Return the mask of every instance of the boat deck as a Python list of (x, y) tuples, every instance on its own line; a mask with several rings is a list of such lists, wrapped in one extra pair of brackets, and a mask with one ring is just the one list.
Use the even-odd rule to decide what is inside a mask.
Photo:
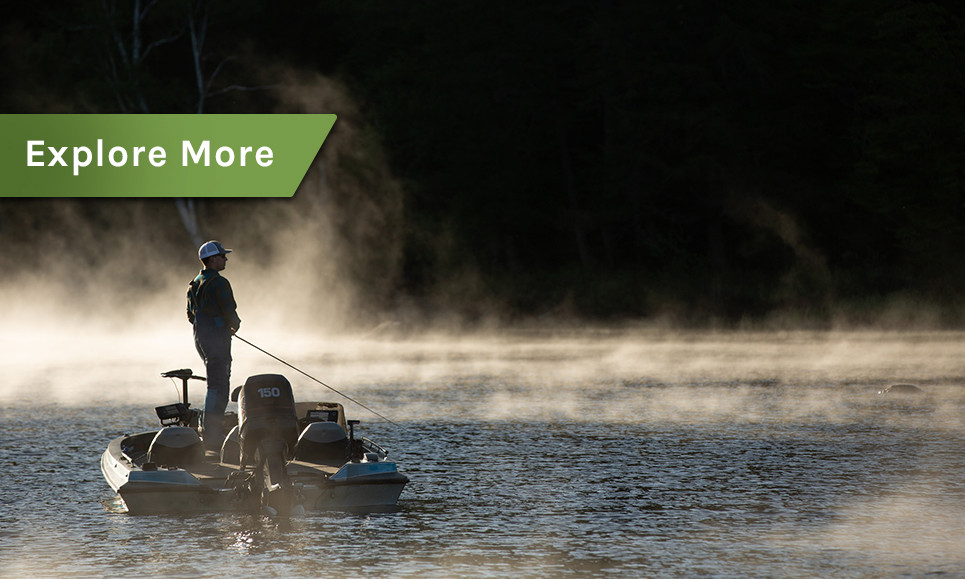
[[(207, 459), (202, 463), (193, 465), (185, 469), (203, 483), (210, 486), (221, 484), (230, 474), (241, 471), (239, 466), (220, 462), (212, 454), (211, 459)], [(338, 471), (339, 466), (323, 465), (292, 460), (287, 464), (288, 475), (294, 478), (305, 477), (320, 477), (327, 478)]]

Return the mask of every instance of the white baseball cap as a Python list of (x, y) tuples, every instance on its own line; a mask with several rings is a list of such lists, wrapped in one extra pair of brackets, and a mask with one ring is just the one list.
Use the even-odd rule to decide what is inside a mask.
[(205, 243), (199, 248), (199, 258), (202, 259), (216, 255), (230, 253), (232, 249), (225, 249), (220, 242), (212, 240)]

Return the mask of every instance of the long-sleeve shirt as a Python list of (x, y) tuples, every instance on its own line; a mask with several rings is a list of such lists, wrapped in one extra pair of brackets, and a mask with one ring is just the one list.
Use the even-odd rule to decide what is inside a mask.
[(237, 330), (240, 326), (240, 319), (237, 313), (237, 307), (229, 281), (213, 269), (203, 269), (190, 284), (187, 293), (187, 317), (190, 322), (194, 323), (199, 314), (210, 317), (221, 317), (229, 328)]

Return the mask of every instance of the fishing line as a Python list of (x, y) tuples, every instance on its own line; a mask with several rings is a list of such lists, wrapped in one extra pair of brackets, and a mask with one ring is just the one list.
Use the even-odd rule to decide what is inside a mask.
[(278, 361), (329, 389), (350, 401), (365, 409), (379, 417), (396, 426), (401, 426), (401, 425), (367, 406), (323, 382), (291, 364), (254, 344), (235, 333), (233, 337), (238, 339), (259, 351)]

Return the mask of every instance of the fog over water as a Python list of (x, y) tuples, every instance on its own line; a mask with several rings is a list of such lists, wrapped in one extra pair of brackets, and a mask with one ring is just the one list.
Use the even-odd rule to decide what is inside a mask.
[[(938, 573), (961, 577), (965, 568), (965, 398), (961, 332), (677, 331), (653, 327), (407, 331), (400, 322), (339, 331), (304, 323), (287, 329), (251, 298), (245, 276), (231, 276), (241, 250), (228, 268), (244, 318), (242, 336), (394, 420), (392, 425), (343, 399), (350, 417), (363, 419), (363, 433), (386, 446), (412, 481), (402, 496), (399, 512), (372, 516), (314, 513), (285, 523), (245, 515), (142, 519), (120, 513), (96, 463), (111, 436), (153, 427), (153, 406), (177, 400), (178, 386), (158, 373), (184, 366), (203, 374), (184, 315), (180, 286), (149, 303), (136, 321), (106, 320), (94, 309), (53, 303), (9, 312), (0, 332), (5, 380), (0, 393), (0, 418), (6, 439), (0, 455), (6, 514), (0, 540), (1, 575), (105, 576), (118, 573), (120, 545), (148, 572), (208, 577), (236, 573), (315, 577), (320, 558), (336, 571), (361, 576), (636, 576), (703, 573), (730, 576), (855, 576)], [(236, 340), (232, 385), (255, 373), (282, 372), (292, 381), (298, 399), (340, 400), (337, 395)], [(920, 385), (923, 396), (878, 395), (878, 391), (895, 381)], [(191, 402), (201, 405), (204, 391), (193, 384)]]
[[(807, 400), (808, 390), (831, 387), (854, 394), (873, 393), (890, 383), (908, 382), (927, 386), (931, 395), (954, 395), (965, 381), (965, 368), (961, 355), (965, 334), (958, 332), (851, 331), (847, 332), (778, 331), (756, 332), (678, 331), (646, 328), (538, 330), (528, 329), (489, 330), (454, 334), (443, 332), (400, 333), (398, 327), (312, 332), (300, 327), (292, 331), (248, 317), (242, 291), (235, 283), (244, 325), (239, 335), (335, 387), (364, 391), (369, 385), (396, 382), (424, 390), (448, 381), (483, 380), (491, 392), (493, 418), (499, 418), (497, 407), (508, 405), (511, 412), (537, 418), (583, 414), (567, 406), (592, 403), (595, 395), (630, 389), (678, 392), (690, 402), (675, 405), (670, 397), (657, 398), (671, 410), (716, 414), (724, 419), (733, 405), (735, 414), (746, 416), (750, 409), (742, 407), (742, 396), (748, 388), (772, 387), (790, 390), (796, 407), (819, 408), (823, 400)], [(43, 391), (57, 402), (80, 405), (90, 400), (138, 401), (161, 371), (175, 367), (203, 368), (193, 346), (190, 324), (181, 320), (184, 299), (177, 293), (165, 324), (139, 320), (132, 325), (58, 316), (42, 321), (33, 314), (8, 314), (0, 335), (8, 375), (0, 397), (11, 401)], [(247, 375), (264, 372), (292, 373), (293, 381), (303, 377), (236, 339), (233, 344), (233, 382), (241, 382)], [(717, 398), (693, 400), (687, 389), (705, 385), (727, 386)], [(532, 387), (527, 399), (514, 399), (511, 387), (501, 391), (499, 383)], [(621, 414), (626, 408), (596, 408), (597, 412)], [(305, 378), (307, 388), (323, 388)], [(545, 401), (536, 394), (545, 389)]]

